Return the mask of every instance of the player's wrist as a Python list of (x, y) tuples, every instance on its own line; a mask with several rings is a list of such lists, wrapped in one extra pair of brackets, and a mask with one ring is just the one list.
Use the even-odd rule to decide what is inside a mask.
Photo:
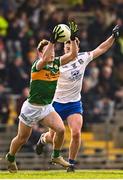
[(71, 35), (70, 40), (73, 41), (77, 38), (76, 37), (75, 35)]
[(113, 33), (112, 33), (111, 37), (114, 39), (115, 39), (115, 37)]
[(52, 38), (51, 37), (49, 41), (51, 42), (49, 43), (55, 44), (56, 42), (56, 40)]
[(53, 44), (55, 44), (57, 40), (55, 36), (55, 33), (53, 32), (50, 37), (50, 40), (49, 41)]
[(75, 37), (70, 38), (71, 41), (74, 41), (75, 39)]

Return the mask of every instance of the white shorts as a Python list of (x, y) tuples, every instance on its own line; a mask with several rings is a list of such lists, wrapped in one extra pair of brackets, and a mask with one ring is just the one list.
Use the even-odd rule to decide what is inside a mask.
[(21, 121), (25, 124), (30, 127), (33, 127), (31, 126), (44, 118), (50, 113), (54, 111), (55, 111), (53, 107), (52, 108), (52, 104), (45, 105), (43, 106), (39, 106), (33, 105), (28, 102), (28, 100), (26, 100), (23, 104), (19, 117), (20, 121)]

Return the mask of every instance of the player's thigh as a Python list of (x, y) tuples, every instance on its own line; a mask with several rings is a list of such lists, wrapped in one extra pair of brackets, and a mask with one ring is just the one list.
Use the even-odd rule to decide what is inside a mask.
[(67, 120), (68, 124), (69, 127), (72, 132), (81, 131), (82, 126), (83, 122), (83, 118), (82, 115), (77, 113), (78, 114), (73, 114), (69, 116), (68, 116)]
[(18, 134), (17, 134), (19, 138), (24, 139), (28, 139), (30, 136), (32, 131), (32, 127), (30, 127), (25, 124), (21, 121), (19, 121), (18, 132)]
[(57, 115), (59, 114), (54, 111), (50, 113), (41, 121), (41, 125), (42, 123), (43, 125), (48, 127), (54, 131), (56, 132), (57, 131), (61, 129), (62, 130), (66, 129), (64, 127), (64, 126), (63, 122), (59, 115)]

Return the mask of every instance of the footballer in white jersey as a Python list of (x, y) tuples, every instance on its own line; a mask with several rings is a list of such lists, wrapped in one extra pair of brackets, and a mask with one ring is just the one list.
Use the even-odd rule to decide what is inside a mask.
[(54, 97), (53, 105), (56, 110), (59, 114), (61, 116), (62, 120), (66, 120), (68, 116), (78, 113), (78, 114), (82, 114), (83, 112), (82, 104), (80, 100), (81, 100), (81, 94), (82, 85), (85, 69), (88, 64), (93, 58), (93, 53), (91, 52), (81, 52), (83, 53), (78, 53), (78, 55), (76, 59), (75, 60), (68, 63), (67, 64), (60, 67), (60, 76), (58, 80), (56, 89)]

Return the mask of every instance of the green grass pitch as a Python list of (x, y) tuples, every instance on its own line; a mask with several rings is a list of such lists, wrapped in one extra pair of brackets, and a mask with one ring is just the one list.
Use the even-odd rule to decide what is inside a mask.
[(123, 170), (78, 170), (75, 172), (74, 173), (72, 172), (67, 173), (65, 170), (60, 171), (60, 170), (53, 171), (49, 170), (51, 171), (19, 171), (18, 173), (12, 174), (6, 171), (0, 171), (0, 179), (123, 179)]

